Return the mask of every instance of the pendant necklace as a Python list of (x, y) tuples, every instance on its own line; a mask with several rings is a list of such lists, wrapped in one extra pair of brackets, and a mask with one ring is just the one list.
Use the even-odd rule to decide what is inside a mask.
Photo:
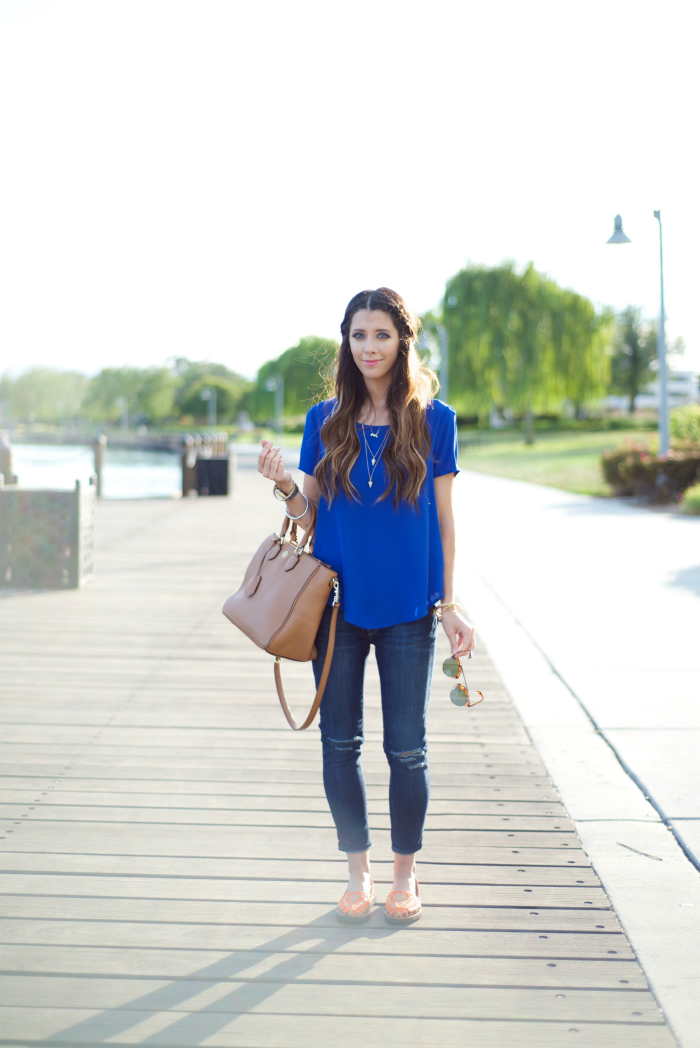
[[(375, 432), (372, 432), (372, 427), (371, 425), (369, 426), (370, 430), (370, 436), (373, 438), (378, 438), (380, 435), (379, 431)], [(364, 424), (362, 424), (363, 426), (363, 434), (364, 432)], [(374, 410), (373, 413), (374, 415)]]
[[(373, 484), (373, 477), (384, 449), (388, 441), (391, 431), (389, 427), (378, 451), (372, 454), (371, 464), (372, 468), (370, 470), (370, 464), (369, 457), (370, 453), (367, 441), (364, 423), (362, 424), (363, 436), (365, 445), (366, 457), (369, 480), (369, 487), (372, 488)], [(375, 436), (370, 431), (370, 435)]]

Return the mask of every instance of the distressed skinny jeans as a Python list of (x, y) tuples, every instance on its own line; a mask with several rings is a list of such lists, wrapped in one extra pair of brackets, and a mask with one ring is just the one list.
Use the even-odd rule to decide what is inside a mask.
[[(324, 788), (337, 831), (339, 851), (355, 853), (370, 849), (366, 791), (361, 764), (361, 747), (364, 740), (363, 694), (365, 671), (371, 644), (375, 646), (380, 677), (384, 734), (384, 751), (390, 767), (389, 801), (391, 824), (392, 851), (401, 854), (411, 854), (420, 850), (429, 797), (429, 782), (426, 733), (426, 716), (434, 659), (437, 619), (430, 613), (415, 621), (377, 629), (360, 628), (344, 621), (343, 611), (339, 611), (333, 660), (320, 711), (320, 728), (322, 740)], [(329, 637), (331, 609), (326, 607), (316, 640), (317, 656), (313, 663), (316, 684), (320, 679)]]

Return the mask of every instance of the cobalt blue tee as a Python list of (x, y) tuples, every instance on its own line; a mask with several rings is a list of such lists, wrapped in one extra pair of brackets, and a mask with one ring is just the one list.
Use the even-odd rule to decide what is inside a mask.
[[(415, 620), (424, 616), (443, 595), (443, 556), (434, 489), (434, 477), (458, 472), (456, 418), (454, 410), (437, 399), (428, 404), (426, 416), (431, 438), (431, 448), (427, 463), (427, 476), (416, 508), (403, 501), (395, 509), (392, 495), (378, 502), (388, 483), (383, 457), (377, 461), (371, 490), (362, 427), (358, 424), (361, 452), (350, 473), (350, 480), (359, 494), (359, 501), (348, 498), (340, 486), (331, 504), (321, 497), (314, 546), (314, 556), (338, 571), (340, 585), (340, 605), (346, 621), (362, 628), (375, 629)], [(320, 430), (336, 403), (332, 400), (315, 405), (307, 414), (299, 465), (304, 473), (311, 475), (325, 452)], [(365, 425), (370, 453), (378, 451), (390, 427)]]

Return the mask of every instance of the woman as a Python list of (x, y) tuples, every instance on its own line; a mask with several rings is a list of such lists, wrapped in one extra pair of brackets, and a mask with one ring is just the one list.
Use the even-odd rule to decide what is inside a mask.
[[(390, 766), (390, 808), (394, 875), (384, 914), (390, 922), (410, 923), (420, 917), (421, 907), (414, 855), (420, 850), (429, 796), (426, 732), (426, 715), (434, 658), (438, 610), (454, 656), (468, 653), (474, 646), (474, 631), (453, 600), (455, 533), (451, 496), (457, 468), (455, 411), (431, 397), (437, 387), (436, 375), (419, 359), (415, 346), (419, 323), (396, 292), (384, 288), (359, 293), (349, 303), (341, 327), (342, 340), (335, 367), (335, 396), (312, 407), (307, 417), (299, 462), (305, 479), (300, 493), (277, 448), (264, 440), (258, 470), (275, 483), (277, 497), (284, 499), (288, 514), (305, 527), (311, 523), (310, 502), (317, 508), (314, 556), (338, 570), (341, 597), (333, 662), (320, 710), (325, 791), (338, 833), (338, 848), (348, 854), (349, 884), (336, 912), (340, 919), (355, 922), (368, 919), (375, 892), (370, 872), (367, 803), (360, 758), (363, 735), (363, 680), (370, 645), (374, 644), (381, 682), (385, 753)], [(327, 646), (331, 609), (326, 610), (316, 640), (315, 678), (318, 685)]]

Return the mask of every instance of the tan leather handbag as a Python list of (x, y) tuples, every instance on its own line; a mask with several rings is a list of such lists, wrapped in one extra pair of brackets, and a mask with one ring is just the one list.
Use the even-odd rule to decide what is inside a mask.
[[(279, 535), (273, 534), (264, 540), (249, 565), (240, 588), (223, 605), (223, 614), (258, 646), (275, 656), (274, 673), (279, 699), (288, 722), (295, 731), (308, 728), (316, 716), (325, 688), (332, 661), (339, 603), (339, 586), (337, 572), (313, 557), (306, 547), (312, 547), (316, 523), (315, 506), (313, 520), (300, 545), (297, 541), (297, 523), (293, 523), (288, 540), (286, 536), (290, 521), (286, 516)], [(282, 658), (303, 662), (316, 658), (315, 638), (331, 591), (334, 595), (329, 641), (321, 678), (310, 712), (302, 724), (297, 723), (290, 709), (283, 691), (280, 668)]]

